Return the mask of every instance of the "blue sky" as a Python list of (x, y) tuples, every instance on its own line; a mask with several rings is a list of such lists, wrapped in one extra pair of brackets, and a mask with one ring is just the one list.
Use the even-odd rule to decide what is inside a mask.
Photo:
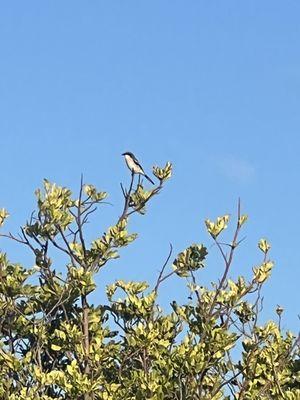
[[(264, 291), (264, 319), (272, 318), (277, 304), (284, 306), (283, 326), (297, 332), (299, 307), (299, 220), (300, 76), (299, 25), (300, 3), (292, 0), (284, 2), (273, 0), (244, 2), (236, 1), (150, 1), (36, 1), (0, 2), (0, 108), (1, 170), (0, 207), (6, 207), (12, 215), (7, 228), (15, 231), (25, 221), (34, 207), (33, 193), (44, 177), (76, 190), (82, 172), (87, 181), (109, 192), (112, 205), (102, 209), (95, 219), (92, 232), (97, 236), (116, 220), (121, 211), (120, 182), (128, 182), (129, 176), (120, 154), (127, 149), (133, 151), (143, 163), (146, 170), (150, 171), (153, 164), (164, 164), (168, 159), (174, 164), (174, 175), (161, 195), (153, 201), (146, 216), (132, 218), (130, 229), (139, 233), (139, 239), (122, 253), (122, 258), (106, 268), (98, 279), (100, 289), (115, 279), (146, 279), (153, 283), (172, 243), (175, 254), (194, 242), (203, 242), (209, 246), (211, 242), (204, 229), (204, 219), (228, 213), (234, 216), (238, 197), (242, 200), (243, 210), (250, 215), (245, 231), (246, 239), (238, 253), (233, 272), (250, 276), (251, 268), (261, 260), (256, 241), (266, 236), (272, 244), (272, 258), (277, 262), (272, 277)], [(221, 260), (212, 247), (206, 270), (199, 274), (199, 281), (215, 280), (222, 269)], [(172, 295), (184, 299), (183, 281), (175, 278), (166, 285), (161, 301), (167, 304)], [(30, 263), (19, 248), (9, 258)], [(2, 250), (12, 250), (10, 243), (2, 242)]]

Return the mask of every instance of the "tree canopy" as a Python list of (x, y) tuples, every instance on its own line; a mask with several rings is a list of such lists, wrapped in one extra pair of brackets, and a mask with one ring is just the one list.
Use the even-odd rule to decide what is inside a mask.
[[(205, 268), (209, 246), (202, 243), (192, 244), (177, 255), (173, 257), (172, 246), (153, 287), (146, 282), (127, 282), (120, 280), (108, 284), (106, 290), (107, 301), (103, 304), (93, 304), (90, 300), (91, 293), (97, 291), (95, 276), (114, 259), (120, 256), (118, 251), (137, 239), (137, 234), (128, 232), (128, 222), (134, 213), (144, 215), (149, 202), (160, 193), (172, 172), (172, 165), (168, 162), (164, 168), (154, 167), (153, 171), (158, 183), (153, 189), (147, 189), (142, 180), (132, 175), (129, 187), (121, 186), (124, 199), (119, 218), (102, 234), (88, 242), (85, 230), (87, 222), (92, 220), (94, 211), (107, 199), (107, 193), (81, 181), (78, 195), (74, 196), (70, 190), (45, 180), (42, 188), (36, 191), (37, 207), (18, 234), (8, 233), (2, 226), (0, 236), (27, 247), (34, 257), (34, 266), (30, 268), (10, 260), (4, 252), (0, 252), (0, 398), (10, 400), (82, 399), (87, 400), (171, 400), (196, 399), (207, 400), (300, 399), (300, 381), (299, 338), (289, 332), (283, 332), (280, 326), (282, 307), (276, 309), (275, 320), (261, 324), (258, 318), (262, 308), (262, 288), (270, 276), (273, 266), (270, 256), (270, 245), (264, 238), (259, 241), (258, 246), (262, 256), (260, 265), (253, 267), (251, 280), (240, 275), (236, 280), (229, 276), (236, 250), (241, 242), (241, 232), (247, 219), (239, 204), (235, 220), (226, 215), (205, 222), (208, 235), (214, 243), (213, 251), (218, 251), (224, 266), (223, 273), (208, 287), (199, 285), (196, 271)], [(174, 275), (188, 287), (189, 295), (184, 305), (174, 298), (168, 313), (159, 305), (158, 294), (164, 290), (162, 283)], [(229, 223), (234, 225), (234, 233), (231, 241), (225, 244), (220, 237)], [(63, 254), (67, 261), (63, 268), (52, 261), (53, 249)], [(0, 212), (0, 225), (4, 225), (8, 212), (4, 208)]]

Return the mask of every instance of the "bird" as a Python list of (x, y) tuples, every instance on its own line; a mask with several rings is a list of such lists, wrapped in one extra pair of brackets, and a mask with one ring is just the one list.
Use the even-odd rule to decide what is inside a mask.
[(148, 176), (147, 176), (139, 162), (132, 152), (125, 152), (121, 154), (124, 156), (127, 166), (132, 173), (133, 174), (138, 174), (142, 175), (149, 181), (154, 185), (155, 184), (152, 179)]

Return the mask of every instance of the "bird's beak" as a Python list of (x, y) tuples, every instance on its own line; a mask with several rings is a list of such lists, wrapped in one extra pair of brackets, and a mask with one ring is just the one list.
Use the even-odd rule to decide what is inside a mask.
[(126, 154), (124, 153), (120, 154), (123, 156)]

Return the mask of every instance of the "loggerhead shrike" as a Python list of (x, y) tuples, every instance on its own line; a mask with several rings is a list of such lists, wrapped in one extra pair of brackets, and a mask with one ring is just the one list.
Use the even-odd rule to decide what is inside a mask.
[(154, 183), (149, 176), (146, 175), (142, 167), (137, 159), (132, 152), (126, 152), (122, 154), (125, 158), (126, 163), (132, 174), (138, 174), (142, 175), (154, 185)]

